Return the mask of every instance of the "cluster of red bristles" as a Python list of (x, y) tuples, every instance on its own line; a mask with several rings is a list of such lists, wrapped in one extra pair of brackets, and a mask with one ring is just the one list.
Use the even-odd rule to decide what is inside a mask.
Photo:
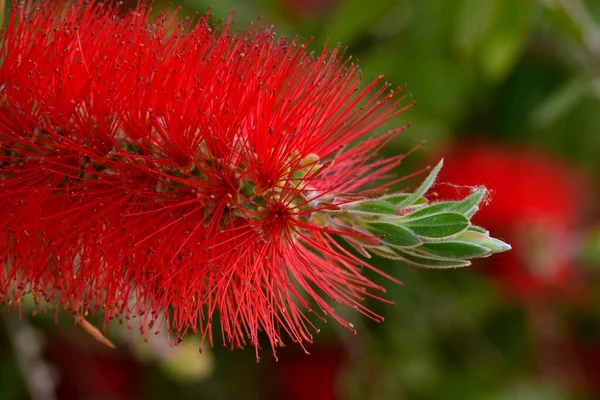
[(384, 178), (401, 160), (402, 156), (373, 161), (373, 155), (402, 128), (346, 148), (410, 106), (400, 104), (407, 96), (380, 83), (380, 77), (361, 92), (359, 67), (344, 60), (338, 48), (312, 56), (297, 40), (277, 39), (269, 28), (232, 32), (228, 23), (216, 30), (208, 24), (209, 17), (179, 20), (167, 12), (152, 21), (146, 6), (120, 15), (117, 7), (78, 1), (63, 2), (22, 2), (12, 8), (2, 37), (0, 75), (0, 261), (0, 298), (14, 304), (27, 295), (82, 316), (102, 309), (105, 323), (114, 318), (141, 318), (144, 331), (164, 323), (181, 338), (189, 330), (204, 335), (212, 345), (212, 325), (219, 319), (224, 344), (257, 346), (262, 331), (275, 349), (287, 337), (296, 342), (310, 342), (315, 328), (304, 312), (331, 316), (348, 328), (353, 326), (338, 316), (325, 298), (350, 306), (377, 321), (381, 318), (361, 305), (365, 297), (383, 289), (362, 275), (363, 267), (375, 269), (335, 242), (333, 234), (343, 234), (313, 222), (311, 214), (343, 202), (367, 183)]

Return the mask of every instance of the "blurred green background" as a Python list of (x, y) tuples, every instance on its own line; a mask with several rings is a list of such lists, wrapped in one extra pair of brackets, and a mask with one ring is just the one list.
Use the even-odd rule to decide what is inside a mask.
[[(375, 260), (377, 266), (406, 282), (403, 287), (382, 281), (396, 307), (374, 302), (368, 305), (387, 318), (378, 325), (347, 310), (341, 312), (358, 328), (357, 336), (331, 323), (323, 325), (309, 356), (293, 346), (280, 350), (277, 363), (266, 348), (257, 365), (253, 348), (233, 352), (218, 346), (198, 354), (198, 339), (190, 337), (176, 348), (170, 348), (163, 333), (144, 343), (134, 328), (131, 332), (116, 324), (106, 333), (118, 350), (100, 345), (64, 315), (56, 325), (51, 317), (30, 316), (24, 306), (24, 319), (4, 308), (0, 336), (0, 399), (292, 399), (525, 400), (600, 399), (600, 293), (596, 290), (599, 280), (600, 234), (596, 196), (600, 167), (600, 0), (187, 0), (181, 3), (182, 14), (202, 13), (212, 5), (215, 21), (226, 19), (233, 9), (238, 28), (261, 17), (260, 24), (275, 25), (278, 34), (314, 39), (310, 46), (314, 50), (341, 42), (360, 63), (366, 82), (381, 74), (396, 87), (406, 84), (418, 104), (388, 126), (413, 125), (386, 149), (387, 154), (406, 152), (426, 139), (428, 144), (412, 155), (397, 173), (404, 175), (445, 156), (447, 172), (441, 178), (462, 185), (488, 184), (494, 193), (491, 207), (480, 216), (488, 228), (513, 245), (513, 253), (476, 262), (470, 269), (448, 271), (416, 270), (395, 262)], [(157, 0), (155, 10), (168, 6)], [(441, 186), (440, 193), (453, 189)]]

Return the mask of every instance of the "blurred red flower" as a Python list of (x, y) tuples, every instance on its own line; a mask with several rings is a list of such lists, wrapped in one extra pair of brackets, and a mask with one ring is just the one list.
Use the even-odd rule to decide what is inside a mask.
[(573, 259), (577, 250), (578, 234), (589, 193), (585, 188), (584, 180), (580, 174), (563, 161), (539, 152), (495, 143), (460, 143), (444, 152), (445, 167), (440, 174), (435, 190), (441, 198), (454, 198), (470, 191), (472, 186), (485, 185), (491, 192), (491, 202), (482, 208), (473, 219), (474, 223), (496, 229), (502, 237), (513, 244), (513, 251), (501, 254), (491, 260), (493, 267), (490, 271), (512, 294), (522, 297), (538, 296), (549, 290), (576, 292), (576, 273)]
[(271, 398), (276, 399), (301, 400), (331, 400), (342, 399), (340, 378), (344, 364), (348, 357), (343, 348), (336, 346), (326, 347), (319, 346), (311, 348), (310, 356), (296, 349), (283, 350), (279, 362), (272, 364), (273, 368), (267, 370), (268, 377), (266, 381)]
[(142, 392), (141, 369), (132, 356), (124, 352), (113, 352), (104, 347), (91, 346), (84, 341), (80, 342), (73, 338), (58, 334), (48, 335), (47, 358), (57, 370), (57, 381), (56, 396), (58, 400), (101, 399), (121, 400), (139, 398)]

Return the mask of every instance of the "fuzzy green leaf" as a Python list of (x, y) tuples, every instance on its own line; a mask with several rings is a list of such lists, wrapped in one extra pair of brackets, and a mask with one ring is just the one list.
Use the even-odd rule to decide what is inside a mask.
[(381, 241), (395, 246), (404, 247), (411, 247), (418, 246), (421, 242), (417, 235), (410, 230), (400, 225), (395, 225), (390, 223), (378, 222), (371, 222), (366, 227), (374, 236), (381, 236)]
[(478, 232), (479, 233), (487, 234), (489, 233), (486, 229), (475, 225), (471, 225), (468, 229), (468, 231)]
[[(387, 195), (380, 198), (379, 200), (384, 200), (389, 203), (394, 205), (398, 208), (400, 204), (407, 200), (407, 199), (413, 195), (410, 193), (396, 193), (398, 194)], [(414, 201), (413, 201), (411, 205), (417, 205), (426, 204), (429, 202), (423, 197), (421, 197)]]
[(394, 215), (397, 211), (397, 207), (390, 203), (385, 201), (379, 200), (374, 200), (370, 201), (366, 201), (354, 204), (349, 205), (351, 211), (357, 211), (378, 214), (389, 214)]
[(394, 260), (402, 260), (402, 257), (401, 257), (396, 253), (386, 248), (370, 248), (369, 251), (373, 254), (383, 258)]
[(405, 207), (412, 205), (428, 191), (434, 183), (436, 178), (440, 171), (443, 165), (443, 158), (432, 170), (427, 177), (421, 184), (410, 196), (400, 203), (398, 205), (400, 208)]
[(432, 204), (421, 208), (411, 213), (404, 215), (403, 218), (410, 219), (416, 219), (440, 213), (444, 211), (450, 210), (457, 203), (449, 201), (447, 202), (441, 202)]
[(498, 239), (493, 238), (487, 235), (487, 233), (483, 233), (470, 230), (467, 230), (456, 237), (456, 241), (462, 241), (467, 242), (481, 246), (486, 248), (490, 250), (490, 254), (503, 252), (511, 249), (511, 246)]
[(411, 193), (398, 193), (396, 194), (395, 194), (384, 196), (380, 199), (395, 205), (397, 205), (403, 202), (411, 196)]
[(480, 245), (461, 241), (450, 241), (446, 242), (425, 243), (419, 248), (430, 254), (440, 257), (455, 259), (467, 259), (481, 257), (488, 255), (490, 253), (490, 249)]
[(477, 208), (479, 204), (483, 199), (487, 193), (487, 189), (477, 189), (463, 200), (455, 203), (453, 207), (449, 208), (449, 211), (457, 212), (466, 216), (469, 218), (474, 215), (478, 208)]
[(411, 229), (416, 234), (423, 237), (439, 239), (455, 235), (467, 229), (470, 224), (468, 219), (464, 216), (462, 214), (445, 212), (417, 219), (412, 219), (405, 222), (405, 226)]
[(343, 239), (360, 254), (366, 258), (370, 260), (371, 256), (361, 244), (356, 242), (357, 241), (352, 240), (352, 237), (344, 236), (342, 236)]
[(397, 251), (404, 261), (410, 264), (418, 267), (443, 269), (465, 267), (471, 265), (470, 261), (464, 260), (459, 260), (447, 259), (435, 257), (429, 257), (416, 254), (411, 252), (400, 250), (399, 249), (395, 251)]

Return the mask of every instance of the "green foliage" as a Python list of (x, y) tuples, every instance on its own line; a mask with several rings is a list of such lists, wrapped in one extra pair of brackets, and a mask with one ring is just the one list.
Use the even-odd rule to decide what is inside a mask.
[(484, 77), (491, 81), (496, 82), (506, 77), (517, 61), (528, 34), (533, 16), (535, 1), (531, 0), (495, 0), (490, 8), (495, 8), (496, 12), (488, 29), (484, 40), (485, 46), (482, 46), (479, 61)]
[(354, 207), (353, 206), (353, 210), (357, 211), (361, 211), (369, 213), (382, 214), (389, 214), (393, 215), (397, 213), (397, 208), (393, 203), (382, 200), (375, 200), (373, 201), (368, 201), (362, 202)]
[(439, 213), (416, 219), (409, 219), (404, 224), (419, 236), (434, 239), (441, 239), (453, 236), (467, 229), (470, 224), (468, 219), (463, 215), (456, 213)]
[(363, 0), (344, 0), (336, 3), (334, 10), (325, 28), (323, 33), (330, 38), (334, 42), (340, 42), (345, 44), (349, 44), (375, 24), (398, 3), (398, 0), (382, 0), (370, 2), (367, 7)]
[(483, 246), (465, 241), (447, 241), (445, 242), (436, 242), (423, 244), (423, 248), (427, 249), (427, 253), (434, 255), (447, 258), (465, 259), (472, 258), (482, 257), (490, 253), (490, 249)]
[(387, 244), (402, 247), (411, 247), (420, 245), (421, 242), (416, 234), (412, 231), (401, 225), (379, 222), (368, 223), (367, 227), (373, 235), (381, 235), (381, 241)]
[(388, 259), (400, 261), (413, 266), (428, 268), (455, 268), (471, 265), (470, 259), (482, 257), (509, 250), (511, 247), (503, 242), (490, 236), (488, 232), (471, 224), (470, 219), (476, 212), (486, 193), (486, 189), (477, 189), (462, 200), (431, 203), (424, 197), (432, 186), (443, 165), (441, 160), (418, 187), (411, 193), (386, 195), (376, 199), (358, 200), (344, 205), (338, 210), (324, 211), (319, 219), (340, 232), (340, 237), (348, 243), (364, 257), (370, 258), (372, 254)]
[(443, 160), (440, 160), (427, 177), (416, 190), (413, 191), (412, 194), (403, 201), (398, 204), (398, 207), (407, 207), (412, 205), (426, 193), (431, 187), (434, 184), (435, 180), (443, 165)]

